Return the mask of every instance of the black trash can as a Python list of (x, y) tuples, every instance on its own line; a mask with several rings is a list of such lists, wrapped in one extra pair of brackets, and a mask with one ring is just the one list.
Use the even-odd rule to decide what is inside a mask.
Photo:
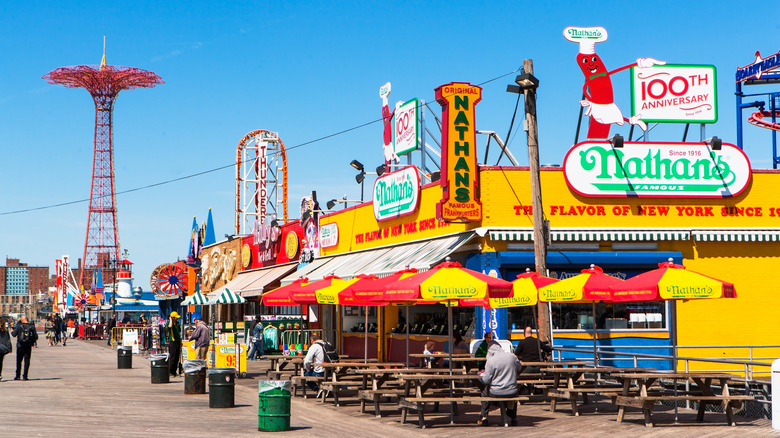
[(204, 360), (184, 360), (183, 367), (185, 376), (184, 385), (184, 394), (206, 394), (206, 384), (207, 362)]
[(227, 408), (234, 407), (235, 386), (236, 372), (235, 368), (213, 368), (208, 370), (209, 384), (209, 408)]
[(117, 369), (132, 369), (132, 347), (119, 347), (117, 350)]
[(155, 384), (170, 383), (168, 354), (159, 354), (150, 356), (151, 366), (151, 383)]

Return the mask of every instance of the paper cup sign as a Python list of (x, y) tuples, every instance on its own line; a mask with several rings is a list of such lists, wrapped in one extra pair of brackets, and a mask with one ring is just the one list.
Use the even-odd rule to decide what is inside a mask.
[(417, 109), (418, 99), (412, 99), (402, 104), (396, 105), (395, 114), (394, 150), (397, 155), (402, 155), (406, 153), (417, 149), (417, 141), (419, 133), (419, 125), (417, 119)]

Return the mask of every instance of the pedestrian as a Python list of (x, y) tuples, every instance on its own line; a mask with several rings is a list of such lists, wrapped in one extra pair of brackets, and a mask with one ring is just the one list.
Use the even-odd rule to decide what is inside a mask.
[(54, 323), (52, 320), (51, 316), (47, 316), (45, 320), (44, 327), (45, 338), (46, 338), (50, 347), (54, 345), (55, 338), (54, 327)]
[[(324, 369), (321, 365), (325, 362), (326, 352), (324, 342), (320, 339), (319, 335), (315, 333), (311, 333), (310, 338), (311, 344), (304, 360), (304, 376), (324, 377)], [(307, 384), (312, 391), (317, 390), (318, 386), (314, 381), (307, 381)]]
[(62, 320), (60, 315), (56, 313), (53, 319), (55, 340), (55, 345), (60, 343), (59, 342), (61, 341), (62, 329)]
[(181, 339), (181, 327), (178, 321), (179, 315), (176, 311), (170, 313), (168, 321), (166, 325), (166, 330), (168, 338), (169, 360), (169, 370), (171, 375), (175, 377), (182, 374), (181, 355), (182, 340)]
[(65, 347), (68, 336), (67, 329), (67, 325), (65, 321), (60, 318), (60, 324), (59, 322), (61, 337), (62, 335), (62, 343), (63, 347)]
[[(517, 397), (517, 376), (521, 368), (521, 363), (514, 354), (504, 351), (500, 344), (496, 343), (490, 345), (487, 353), (485, 370), (480, 379), (484, 386), (482, 397), (509, 398)], [(482, 402), (481, 407), (481, 415), (477, 424), (483, 426), (488, 426), (488, 415), (491, 402)], [(514, 401), (511, 408), (506, 409), (507, 416), (511, 419), (511, 424), (516, 425), (516, 404)]]
[[(21, 376), (24, 380), (28, 380), (28, 376), (32, 347), (37, 345), (38, 335), (34, 325), (29, 322), (26, 315), (22, 315), (12, 331), (11, 335), (17, 338), (17, 360), (15, 378), (14, 380), (19, 380)], [(21, 374), (22, 366), (22, 362), (24, 362), (24, 370)]]
[(264, 336), (263, 333), (263, 325), (260, 319), (260, 314), (256, 315), (255, 323), (252, 329), (251, 334), (251, 338), (252, 342), (250, 351), (248, 355), (248, 360), (256, 360), (260, 356), (264, 356), (265, 354), (263, 347)]
[(2, 377), (3, 361), (5, 355), (12, 352), (12, 346), (8, 329), (6, 322), (4, 318), (0, 318), (0, 381), (2, 381)]
[(112, 343), (112, 337), (115, 337), (114, 329), (117, 325), (117, 317), (116, 313), (114, 313), (111, 318), (108, 322), (106, 327), (107, 329), (107, 336), (108, 340), (107, 341), (107, 345), (111, 345)]
[(192, 318), (196, 324), (196, 327), (190, 338), (192, 342), (192, 348), (196, 350), (196, 359), (201, 360), (206, 360), (210, 342), (210, 336), (209, 329), (199, 313), (195, 313)]
[(71, 338), (71, 339), (75, 338), (75, 331), (77, 322), (76, 322), (75, 318), (72, 318), (72, 317), (67, 319), (67, 337)]

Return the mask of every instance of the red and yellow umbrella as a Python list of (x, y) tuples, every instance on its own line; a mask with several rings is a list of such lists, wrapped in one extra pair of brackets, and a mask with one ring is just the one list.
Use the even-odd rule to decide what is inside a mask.
[(349, 286), (346, 290), (347, 293), (351, 293), (354, 299), (368, 303), (368, 305), (387, 305), (388, 303), (382, 300), (385, 290), (391, 285), (398, 281), (412, 276), (418, 273), (417, 269), (411, 268), (407, 268), (391, 275), (366, 282), (360, 282)]
[(611, 300), (615, 302), (623, 302), (700, 299), (729, 298), (736, 298), (736, 292), (733, 284), (704, 275), (687, 269), (681, 265), (675, 264), (671, 261), (658, 264), (659, 268), (636, 276), (627, 280), (622, 284), (611, 287)]
[(315, 292), (316, 299), (319, 304), (328, 304), (356, 306), (381, 305), (379, 304), (371, 303), (358, 299), (353, 295), (352, 288), (364, 284), (374, 283), (379, 278), (374, 275), (368, 274), (360, 274), (349, 280), (337, 281), (333, 281), (331, 285), (317, 290)]
[(289, 284), (270, 291), (262, 295), (262, 301), (265, 306), (294, 306), (299, 304), (293, 301), (292, 301), (290, 293), (294, 290), (308, 284), (308, 278), (302, 277)]
[(581, 270), (581, 274), (544, 286), (539, 289), (539, 300), (543, 302), (568, 303), (590, 303), (598, 301), (609, 301), (611, 297), (610, 288), (619, 286), (625, 281), (603, 273), (602, 268), (593, 265), (588, 269)]
[(314, 305), (318, 304), (316, 293), (319, 290), (338, 284), (345, 282), (346, 281), (337, 276), (333, 275), (329, 275), (320, 280), (315, 281), (295, 289), (291, 289), (290, 293), (290, 297), (296, 304), (303, 305)]
[(535, 272), (528, 270), (527, 272), (517, 275), (517, 279), (512, 282), (512, 296), (507, 298), (469, 299), (464, 299), (460, 301), (460, 305), (465, 306), (480, 306), (493, 309), (498, 308), (520, 307), (536, 305), (538, 301), (539, 288), (558, 282), (559, 280), (552, 278), (542, 276)]
[(492, 277), (479, 272), (464, 268), (457, 262), (446, 261), (429, 270), (398, 281), (388, 286), (380, 300), (391, 302), (417, 300), (426, 300), (444, 302), (463, 299), (507, 298), (512, 296), (512, 284), (504, 280)]

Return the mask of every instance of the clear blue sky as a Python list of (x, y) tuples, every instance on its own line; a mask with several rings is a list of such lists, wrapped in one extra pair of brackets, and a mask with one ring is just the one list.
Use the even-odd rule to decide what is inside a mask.
[[(392, 81), (390, 104), (415, 97), (432, 102), (435, 87), (455, 80), (483, 84), (483, 100), (477, 107), (477, 128), (506, 134), (517, 97), (504, 91), (525, 58), (532, 58), (541, 83), (537, 98), (541, 163), (561, 163), (574, 138), (583, 78), (574, 61), (578, 47), (561, 36), (565, 26), (604, 26), (610, 38), (596, 48), (610, 70), (633, 62), (639, 57), (651, 57), (672, 63), (713, 64), (718, 69), (719, 123), (707, 127), (707, 133), (736, 143), (734, 69), (752, 62), (755, 50), (765, 56), (778, 52), (780, 2), (691, 1), (425, 2), (79, 2), (6, 2), (0, 5), (0, 166), (0, 255), (54, 268), (54, 259), (68, 253), (74, 263), (82, 255), (86, 226), (93, 144), (94, 106), (87, 91), (48, 84), (40, 77), (57, 67), (100, 63), (103, 34), (107, 35), (107, 63), (155, 71), (166, 83), (155, 88), (126, 91), (119, 94), (114, 113), (115, 169), (120, 243), (135, 263), (135, 284), (149, 290), (149, 275), (156, 265), (185, 257), (193, 215), (202, 223), (212, 207), (217, 237), (234, 231), (234, 168), (125, 194), (121, 192), (233, 164), (238, 141), (252, 129), (277, 131), (288, 148), (290, 211), (296, 217), (300, 198), (315, 189), (321, 202), (347, 194), (351, 200), (361, 196), (349, 162), (356, 158), (371, 169), (382, 162), (382, 127), (377, 123), (301, 147), (294, 146), (380, 119), (379, 86)], [(771, 168), (770, 132), (746, 125), (746, 151), (755, 168)], [(624, 113), (629, 112), (628, 72), (613, 77), (616, 99)], [(521, 129), (510, 138), (510, 148), (523, 165), (528, 162), (525, 136)], [(657, 127), (651, 139), (659, 141), (680, 141), (683, 125)], [(84, 201), (62, 207), (10, 213), (78, 200)], [(688, 139), (698, 140), (698, 128), (693, 128)], [(628, 137), (627, 127), (612, 130)]]

